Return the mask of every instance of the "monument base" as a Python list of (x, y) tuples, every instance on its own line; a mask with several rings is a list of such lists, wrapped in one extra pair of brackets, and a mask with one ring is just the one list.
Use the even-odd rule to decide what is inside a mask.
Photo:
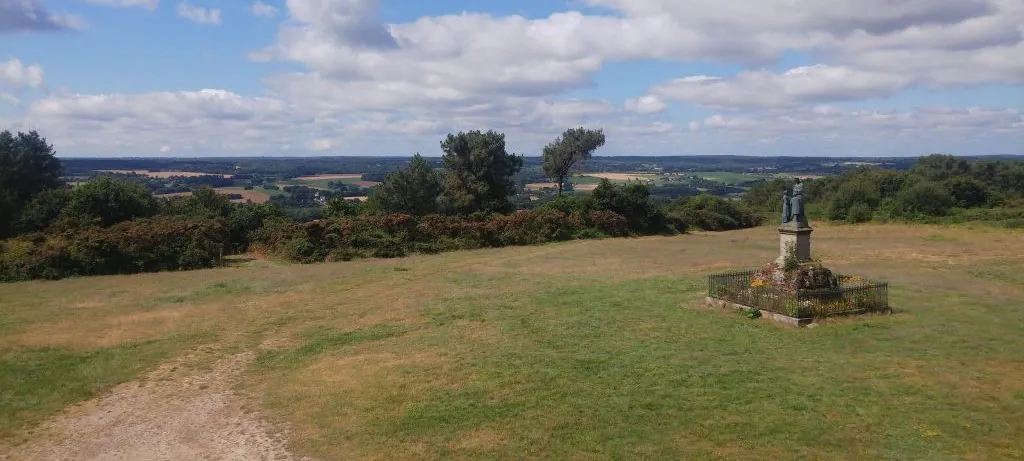
[(794, 251), (796, 259), (800, 263), (811, 262), (810, 239), (810, 235), (813, 229), (808, 226), (792, 227), (783, 226), (779, 228), (780, 240), (780, 255), (777, 262), (781, 265), (790, 251)]

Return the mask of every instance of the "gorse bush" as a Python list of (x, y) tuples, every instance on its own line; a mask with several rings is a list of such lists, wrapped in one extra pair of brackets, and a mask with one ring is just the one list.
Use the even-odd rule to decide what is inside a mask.
[(360, 257), (399, 257), (414, 253), (434, 253), (444, 251), (537, 244), (576, 239), (626, 235), (630, 232), (626, 219), (612, 211), (600, 210), (565, 212), (555, 208), (542, 207), (508, 214), (479, 215), (467, 217), (438, 215), (418, 216), (402, 214), (344, 216), (304, 223), (291, 223), (281, 220), (268, 223), (254, 235), (253, 245), (258, 251), (292, 261), (306, 263), (350, 259)]
[(742, 202), (728, 200), (708, 194), (702, 194), (698, 196), (682, 199), (671, 208), (671, 215), (680, 223), (707, 231), (722, 231), (754, 227), (760, 225), (763, 221), (763, 217), (755, 213)]
[(159, 216), (120, 223), (109, 227), (93, 226), (77, 229), (71, 232), (28, 234), (0, 243), (0, 281), (9, 281), (35, 279), (55, 279), (71, 276), (121, 274), (175, 270), (183, 270), (212, 267), (218, 263), (224, 245), (228, 239), (228, 228), (223, 219), (208, 219)]

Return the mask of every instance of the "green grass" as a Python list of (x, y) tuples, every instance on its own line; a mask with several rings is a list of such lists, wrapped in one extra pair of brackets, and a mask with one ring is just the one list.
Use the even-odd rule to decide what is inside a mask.
[(282, 187), (286, 185), (300, 185), (312, 188), (326, 190), (330, 190), (328, 184), (331, 182), (341, 182), (347, 184), (352, 184), (362, 180), (359, 178), (341, 178), (339, 179), (327, 179), (305, 180), (297, 180), (293, 179), (291, 180), (279, 181), (277, 184)]
[(175, 335), (160, 339), (125, 343), (117, 346), (80, 351), (66, 348), (41, 347), (4, 349), (0, 351), (0, 440), (15, 435), (19, 429), (35, 424), (69, 405), (95, 397), (113, 386), (139, 378), (141, 373), (185, 349), (212, 340), (212, 335), (191, 333)]
[[(0, 344), (3, 393), (7, 433), (30, 426), (63, 406), (96, 394), (113, 383), (132, 379), (192, 341), (167, 340), (175, 330), (197, 324), (217, 332), (238, 351), (271, 340), (238, 380), (239, 390), (270, 419), (292, 427), (291, 449), (321, 459), (949, 459), (1024, 459), (1024, 302), (1024, 254), (1006, 250), (1024, 245), (1024, 234), (1009, 229), (897, 225), (832, 226), (817, 223), (812, 250), (836, 271), (889, 280), (894, 315), (838, 320), (799, 331), (729, 312), (701, 310), (706, 273), (758, 265), (775, 257), (778, 236), (772, 228), (668, 238), (614, 239), (322, 265), (256, 265), (204, 271), (0, 285)], [(81, 331), (97, 337), (114, 324), (138, 346), (99, 345), (56, 335), (63, 330)], [(176, 319), (154, 327), (150, 317)]]
[(706, 172), (699, 172), (685, 173), (687, 174), (701, 177), (705, 179), (718, 182), (727, 185), (734, 185), (749, 181), (760, 179), (764, 179), (768, 177), (767, 175), (751, 174), (746, 174), (731, 172), (723, 172), (710, 171)]
[[(579, 185), (592, 184), (599, 184), (602, 179), (589, 176), (577, 175), (572, 176), (572, 182)], [(615, 182), (620, 182), (618, 181), (612, 181)]]
[(401, 328), (390, 325), (376, 325), (370, 328), (352, 331), (340, 331), (320, 328), (308, 333), (306, 342), (293, 350), (281, 350), (262, 353), (256, 360), (256, 365), (262, 369), (289, 368), (299, 367), (320, 354), (358, 344), (367, 342), (380, 340), (400, 335), (405, 332)]

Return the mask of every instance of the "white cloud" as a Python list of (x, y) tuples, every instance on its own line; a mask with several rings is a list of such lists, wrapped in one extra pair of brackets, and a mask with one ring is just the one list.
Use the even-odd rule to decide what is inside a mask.
[(17, 88), (38, 88), (42, 86), (44, 82), (44, 72), (42, 67), (38, 65), (25, 65), (19, 59), (13, 58), (5, 62), (0, 62), (0, 85), (8, 85)]
[(278, 8), (272, 5), (263, 2), (259, 0), (256, 0), (252, 5), (251, 10), (253, 15), (260, 17), (272, 17), (276, 16), (278, 12)]
[(90, 3), (115, 7), (133, 7), (137, 6), (146, 8), (152, 11), (156, 9), (160, 0), (86, 0)]
[(178, 15), (191, 21), (202, 24), (210, 24), (219, 25), (222, 23), (221, 18), (221, 10), (214, 8), (208, 8), (192, 5), (184, 0), (178, 4), (177, 11)]
[[(379, 0), (286, 0), (287, 16), (273, 41), (251, 53), (253, 60), (287, 62), (298, 70), (266, 77), (267, 97), (246, 96), (223, 90), (94, 95), (61, 93), (27, 104), (24, 118), (0, 123), (23, 123), (53, 129), (54, 142), (73, 143), (81, 152), (144, 154), (166, 147), (184, 155), (229, 152), (256, 154), (336, 152), (349, 154), (428, 153), (444, 133), (481, 128), (505, 131), (513, 149), (532, 154), (568, 126), (601, 126), (609, 136), (608, 153), (717, 153), (747, 146), (807, 146), (829, 150), (827, 142), (861, 137), (880, 144), (874, 150), (904, 149), (903, 154), (915, 153), (914, 141), (923, 145), (941, 139), (951, 148), (980, 149), (984, 144), (964, 142), (973, 135), (1019, 142), (1020, 114), (993, 109), (930, 109), (854, 112), (834, 104), (893, 97), (914, 86), (941, 90), (949, 85), (1024, 84), (1024, 3), (1019, 0), (760, 0), (588, 0), (589, 5), (612, 8), (612, 14), (596, 15), (572, 11), (536, 18), (470, 13), (421, 18), (408, 23), (386, 24), (379, 19)], [(565, 94), (594, 85), (595, 76), (609, 64), (640, 60), (733, 63), (744, 67), (735, 73), (695, 76), (679, 75), (629, 99), (612, 101), (566, 98)], [(221, 11), (180, 3), (179, 14), (199, 22), (220, 23)], [(775, 62), (784, 52), (821, 64), (777, 72)], [(252, 14), (268, 16), (277, 8), (259, 0), (252, 4)], [(669, 104), (688, 106), (685, 120), (675, 120)], [(140, 3), (153, 0), (94, 0), (117, 4)], [(929, 125), (944, 134), (928, 138)], [(714, 116), (707, 109), (725, 111)]]
[(160, 153), (167, 153), (171, 151), (171, 150), (170, 146), (166, 145), (162, 145), (159, 150)]
[(625, 103), (626, 110), (640, 114), (650, 114), (664, 111), (669, 105), (655, 95), (646, 95), (638, 98), (628, 99)]
[(10, 94), (4, 93), (0, 93), (0, 102), (16, 106), (20, 105), (20, 99)]
[(835, 67), (824, 65), (795, 68), (781, 74), (765, 71), (750, 71), (741, 73), (731, 79), (706, 76), (694, 76), (677, 79), (657, 85), (650, 90), (650, 95), (644, 97), (658, 101), (665, 99), (690, 102), (705, 107), (730, 110), (737, 109), (792, 107), (816, 103), (871, 99), (890, 96), (908, 87), (913, 82), (910, 78), (896, 75), (863, 71), (846, 67)]
[(51, 13), (45, 6), (42, 0), (0, 0), (0, 34), (7, 33), (42, 31), (54, 31), (79, 30), (85, 28), (85, 21), (78, 17), (65, 12)]
[(307, 148), (312, 151), (317, 152), (324, 151), (332, 148), (333, 144), (331, 140), (327, 138), (320, 138), (318, 139), (312, 140), (306, 143)]

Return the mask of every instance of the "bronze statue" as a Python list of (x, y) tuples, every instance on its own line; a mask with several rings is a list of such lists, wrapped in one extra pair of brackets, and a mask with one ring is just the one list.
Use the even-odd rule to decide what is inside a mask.
[(790, 190), (784, 190), (782, 200), (782, 223), (784, 224), (790, 222), (792, 218), (792, 215), (790, 205)]
[(783, 198), (783, 224), (793, 223), (795, 227), (809, 227), (805, 215), (803, 195), (803, 185), (800, 179), (796, 178), (792, 191), (792, 196), (788, 191), (784, 191)]

